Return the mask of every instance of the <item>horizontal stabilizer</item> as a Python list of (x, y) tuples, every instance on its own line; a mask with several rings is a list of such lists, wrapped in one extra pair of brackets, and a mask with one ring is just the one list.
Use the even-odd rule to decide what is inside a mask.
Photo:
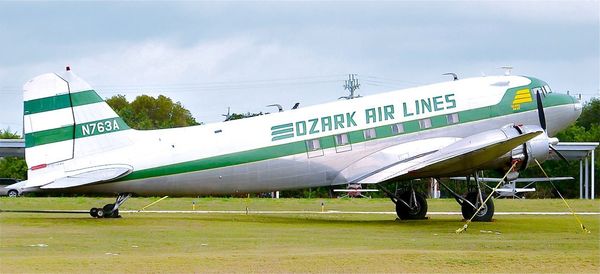
[(131, 173), (132, 167), (128, 165), (107, 165), (103, 166), (99, 166), (80, 170), (71, 173), (71, 175), (57, 179), (53, 182), (49, 184), (41, 186), (42, 189), (53, 189), (66, 188), (86, 185), (101, 182), (113, 180)]
[[(511, 182), (542, 182), (557, 181), (570, 180), (574, 180), (574, 178), (572, 177), (552, 177), (550, 178), (540, 177), (538, 178), (518, 178), (514, 180), (511, 180)], [(484, 178), (479, 178), (480, 181), (487, 182), (500, 182), (502, 178), (494, 178), (482, 177)], [(451, 177), (449, 178), (453, 180), (466, 181), (466, 177), (460, 177)], [(476, 180), (473, 178), (471, 178), (471, 182), (472, 181)]]

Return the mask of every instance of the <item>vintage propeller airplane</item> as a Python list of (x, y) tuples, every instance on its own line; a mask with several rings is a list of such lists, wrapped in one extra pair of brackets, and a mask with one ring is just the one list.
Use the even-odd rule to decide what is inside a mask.
[[(536, 161), (544, 161), (557, 140), (549, 137), (576, 120), (583, 108), (576, 99), (564, 94), (553, 93), (546, 83), (536, 78), (506, 75), (469, 78), (339, 101), (244, 119), (182, 128), (143, 131), (131, 129), (88, 84), (68, 70), (62, 75), (51, 73), (38, 76), (24, 84), (24, 126), (28, 172), (27, 189), (111, 193), (118, 195), (116, 203), (89, 210), (93, 217), (119, 217), (118, 207), (131, 195), (154, 195), (195, 196), (201, 194), (226, 194), (264, 192), (322, 186), (356, 184), (380, 184), (388, 181), (430, 177), (465, 176), (486, 169), (508, 169), (515, 164), (515, 171), (522, 170)], [(425, 196), (408, 186), (394, 192), (382, 188), (396, 205), (396, 211), (400, 219), (421, 219), (428, 213)], [(448, 189), (460, 204), (465, 218), (471, 218), (485, 199), (478, 180), (464, 197)], [(475, 221), (490, 221), (494, 212), (491, 198), (474, 217)]]

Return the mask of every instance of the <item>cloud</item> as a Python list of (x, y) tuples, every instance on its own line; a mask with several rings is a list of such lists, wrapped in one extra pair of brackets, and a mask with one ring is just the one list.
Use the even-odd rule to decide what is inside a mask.
[[(575, 78), (574, 89), (598, 90), (599, 2), (496, 1), (487, 2), (457, 1), (398, 2), (304, 3), (204, 3), (188, 2), (176, 5), (161, 3), (117, 3), (108, 6), (91, 3), (83, 6), (70, 4), (60, 7), (50, 4), (2, 4), (0, 33), (9, 43), (0, 44), (0, 49), (6, 53), (0, 66), (0, 97), (5, 106), (0, 111), (3, 120), (18, 126), (21, 120), (20, 86), (30, 78), (41, 73), (63, 70), (65, 65), (71, 65), (74, 71), (97, 88), (104, 98), (118, 92), (128, 92), (130, 100), (141, 92), (153, 95), (161, 93), (185, 104), (200, 121), (217, 121), (229, 105), (237, 112), (270, 110), (262, 106), (273, 103), (289, 105), (301, 100), (303, 106), (332, 100), (344, 94), (342, 84), (348, 72), (399, 80), (377, 86), (366, 83), (359, 90), (362, 95), (409, 86), (415, 83), (430, 83), (447, 79), (439, 74), (450, 71), (458, 72), (461, 78), (479, 75), (481, 70), (489, 74), (502, 73), (494, 68), (504, 65), (514, 65), (515, 73), (538, 76), (559, 87), (570, 87)], [(25, 8), (32, 16), (13, 16)], [(133, 8), (139, 11), (133, 18), (129, 11)], [(94, 8), (94, 14), (78, 12)]]
[[(304, 102), (310, 104), (327, 101), (343, 94), (341, 87), (344, 77), (341, 73), (335, 81), (326, 75), (345, 70), (343, 62), (331, 62), (326, 58), (305, 48), (286, 45), (275, 39), (263, 39), (245, 36), (234, 36), (191, 44), (184, 44), (174, 40), (149, 40), (137, 43), (121, 43), (97, 45), (102, 51), (92, 55), (70, 59), (53, 60), (30, 65), (7, 68), (0, 68), (0, 79), (8, 79), (9, 74), (25, 75), (23, 79), (18, 79), (22, 83), (38, 74), (49, 72), (60, 72), (64, 69), (62, 65), (69, 65), (75, 73), (87, 81), (105, 98), (118, 93), (125, 93), (131, 101), (139, 94), (157, 95), (163, 94), (183, 103), (200, 121), (209, 122), (218, 121), (229, 105), (236, 112), (247, 112), (272, 111), (264, 105), (275, 103), (290, 105), (299, 100), (301, 90), (309, 86), (308, 93), (312, 92)], [(330, 93), (322, 92), (323, 84), (336, 87)], [(17, 106), (9, 113), (20, 113)], [(15, 100), (19, 96), (13, 96), (10, 100)], [(15, 82), (13, 78), (6, 82)], [(300, 79), (308, 75), (308, 79)]]

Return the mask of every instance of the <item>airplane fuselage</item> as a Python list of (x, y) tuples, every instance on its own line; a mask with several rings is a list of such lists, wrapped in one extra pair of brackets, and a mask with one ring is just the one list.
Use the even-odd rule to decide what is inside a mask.
[[(203, 194), (249, 193), (343, 184), (347, 184), (357, 177), (361, 167), (368, 168), (368, 164), (357, 168), (354, 163), (384, 149), (395, 149), (400, 160), (432, 152), (475, 133), (496, 129), (509, 124), (537, 125), (539, 121), (533, 89), (548, 85), (534, 78), (514, 76), (474, 78), (407, 89), (238, 120), (183, 128), (143, 131), (129, 129), (117, 119), (87, 124), (81, 127), (81, 138), (75, 139), (82, 147), (87, 142), (94, 142), (95, 134), (110, 132), (118, 139), (104, 151), (95, 151), (72, 162), (66, 161), (65, 168), (77, 169), (79, 165), (126, 164), (133, 167), (133, 172), (115, 181), (73, 188), (73, 192), (89, 192), (134, 193), (140, 195), (169, 195), (192, 196)], [(543, 101), (548, 126), (547, 131), (550, 136), (572, 123), (581, 112), (581, 105), (569, 95), (544, 92)], [(400, 179), (419, 177), (418, 173), (397, 178)]]

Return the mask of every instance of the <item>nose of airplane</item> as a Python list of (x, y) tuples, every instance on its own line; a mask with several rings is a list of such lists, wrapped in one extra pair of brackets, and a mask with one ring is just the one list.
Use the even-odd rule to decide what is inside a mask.
[(580, 101), (570, 95), (562, 93), (550, 93), (545, 98), (547, 100), (547, 106), (552, 106), (553, 103), (563, 107), (557, 108), (552, 108), (546, 109), (546, 118), (548, 122), (548, 126), (547, 131), (549, 136), (553, 136), (573, 123), (578, 119), (582, 112), (583, 107)]
[(581, 102), (577, 99), (575, 97), (571, 97), (573, 101), (574, 111), (573, 117), (572, 121), (574, 121), (578, 119), (582, 112), (583, 106)]

